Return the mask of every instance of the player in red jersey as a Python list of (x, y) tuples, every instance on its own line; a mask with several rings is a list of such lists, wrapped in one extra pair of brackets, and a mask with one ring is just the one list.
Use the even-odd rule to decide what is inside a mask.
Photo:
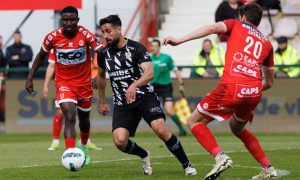
[(76, 133), (75, 129), (76, 115), (76, 110), (79, 118), (80, 138), (81, 136), (82, 149), (85, 153), (86, 159), (86, 164), (88, 164), (90, 160), (88, 149), (86, 146), (89, 136), (90, 130), (90, 122), (89, 118), (92, 98), (91, 75), (90, 47), (94, 49), (95, 51), (100, 53), (103, 49), (101, 45), (97, 43), (95, 35), (85, 28), (78, 25), (79, 19), (77, 9), (71, 6), (67, 6), (62, 10), (61, 17), (61, 22), (62, 26), (46, 35), (43, 42), (42, 47), (36, 56), (30, 72), (27, 78), (26, 84), (26, 88), (29, 93), (33, 93), (33, 84), (32, 80), (37, 70), (40, 66), (46, 55), (52, 49), (54, 49), (57, 61), (55, 65), (56, 72), (55, 76), (56, 90), (56, 98), (63, 112), (65, 119), (65, 123), (64, 132), (66, 149), (75, 147), (75, 143)]
[(262, 10), (257, 4), (249, 4), (239, 8), (240, 20), (227, 20), (202, 27), (191, 33), (179, 39), (168, 37), (164, 40), (164, 44), (176, 45), (212, 34), (225, 34), (229, 36), (227, 43), (227, 49), (225, 57), (225, 66), (222, 78), (218, 86), (208, 94), (197, 106), (197, 110), (194, 111), (188, 121), (189, 126), (198, 141), (215, 159), (216, 163), (213, 169), (206, 175), (205, 179), (215, 179), (225, 170), (231, 166), (232, 162), (231, 158), (223, 153), (210, 130), (208, 129), (207, 124), (214, 120), (222, 121), (230, 118), (230, 127), (233, 133), (241, 140), (252, 155), (261, 165), (263, 169), (259, 175), (253, 177), (253, 179), (278, 177), (277, 172), (271, 164), (260, 145), (256, 137), (245, 127), (247, 123), (252, 121), (254, 111), (262, 96), (262, 91), (269, 89), (273, 85), (274, 75), (273, 48), (270, 42), (257, 29), (262, 16)]
[[(53, 116), (52, 133), (53, 137), (52, 142), (49, 148), (48, 149), (49, 151), (53, 151), (57, 149), (59, 146), (59, 139), (63, 123), (63, 113), (58, 103), (58, 101), (55, 101), (55, 107), (56, 109), (54, 117)], [(42, 97), (45, 99), (49, 98), (48, 97), (48, 88), (51, 80), (53, 76), (55, 71), (55, 67), (56, 57), (54, 53), (53, 49), (49, 52), (48, 65), (46, 72), (44, 84), (42, 92)], [(88, 139), (87, 146), (90, 149), (99, 150), (103, 149), (98, 147), (93, 143), (92, 143), (90, 139)], [(79, 140), (77, 144), (79, 146), (81, 146), (81, 141)]]

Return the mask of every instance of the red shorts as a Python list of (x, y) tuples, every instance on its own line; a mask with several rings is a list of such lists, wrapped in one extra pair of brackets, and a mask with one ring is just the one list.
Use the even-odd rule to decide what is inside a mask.
[(72, 102), (77, 104), (77, 108), (83, 111), (90, 111), (92, 102), (92, 97), (93, 93), (92, 88), (89, 84), (89, 86), (72, 86), (64, 84), (65, 85), (63, 85), (59, 84), (61, 85), (56, 85), (56, 99), (58, 102), (58, 104), (60, 104), (64, 102)]
[(222, 83), (224, 84), (219, 84), (216, 88), (206, 95), (206, 97), (197, 105), (197, 109), (199, 113), (209, 120), (215, 119), (219, 121), (222, 121), (227, 119), (233, 115), (236, 120), (243, 122), (252, 121), (254, 116), (254, 111), (261, 99), (262, 91), (261, 83), (251, 84), (228, 84)]

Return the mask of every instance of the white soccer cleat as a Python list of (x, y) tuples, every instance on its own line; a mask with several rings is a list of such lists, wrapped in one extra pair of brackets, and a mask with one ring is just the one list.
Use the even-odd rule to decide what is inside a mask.
[(277, 178), (278, 176), (278, 174), (276, 170), (273, 166), (269, 166), (265, 168), (263, 168), (263, 170), (257, 175), (252, 177), (252, 180), (264, 179), (273, 178)]
[(141, 158), (142, 165), (143, 171), (145, 175), (152, 175), (153, 171), (151, 166), (150, 157), (150, 152), (148, 151), (147, 150), (148, 156), (144, 158)]
[(216, 161), (216, 163), (212, 170), (206, 175), (205, 180), (214, 180), (218, 178), (221, 173), (232, 166), (233, 162), (231, 158), (225, 154), (222, 154)]
[(185, 175), (188, 176), (192, 176), (197, 174), (197, 170), (190, 164), (189, 165), (186, 169), (185, 167)]

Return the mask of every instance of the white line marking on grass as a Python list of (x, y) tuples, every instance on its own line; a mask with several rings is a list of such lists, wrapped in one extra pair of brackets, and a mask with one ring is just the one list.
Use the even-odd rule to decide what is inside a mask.
[[(131, 158), (127, 158), (113, 159), (107, 160), (93, 161), (89, 163), (91, 164), (107, 163), (114, 162), (128, 161), (135, 160), (140, 160), (140, 158), (136, 157), (129, 157)], [(19, 166), (11, 167), (0, 168), (0, 170), (15, 168), (29, 168), (38, 167), (42, 167), (61, 166), (58, 164), (53, 164), (45, 165), (34, 164), (30, 165), (23, 165)], [(300, 149), (300, 148), (287, 147), (283, 149), (268, 149), (264, 151), (269, 151), (288, 150), (296, 150)], [(170, 155), (154, 156), (151, 157), (151, 159), (158, 159), (174, 157), (171, 153)], [(260, 167), (256, 166), (247, 166), (239, 165), (235, 165), (232, 167), (247, 168), (260, 169)], [(206, 152), (202, 152), (204, 153), (188, 153), (187, 156), (205, 155), (209, 154)], [(239, 151), (226, 151), (227, 154), (234, 153), (240, 153), (249, 152), (246, 150), (241, 150)], [(290, 172), (286, 170), (279, 170), (281, 174), (279, 175), (284, 176), (285, 176), (289, 174)], [(215, 164), (198, 164), (201, 165), (208, 166), (212, 166)]]

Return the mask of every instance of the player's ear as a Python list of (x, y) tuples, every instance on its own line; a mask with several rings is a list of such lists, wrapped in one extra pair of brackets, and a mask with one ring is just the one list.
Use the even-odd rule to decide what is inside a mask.
[(122, 32), (121, 26), (117, 26), (117, 32), (120, 33)]

